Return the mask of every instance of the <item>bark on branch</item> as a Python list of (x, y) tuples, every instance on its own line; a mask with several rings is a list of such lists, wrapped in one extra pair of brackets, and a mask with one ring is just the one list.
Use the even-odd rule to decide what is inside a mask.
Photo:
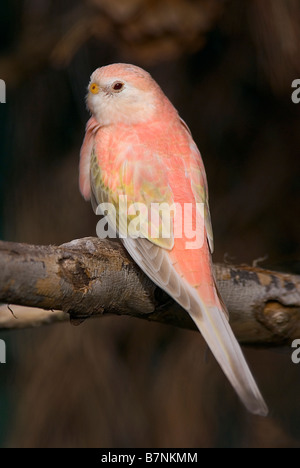
[[(0, 309), (0, 329), (33, 326), (69, 318), (80, 320), (90, 317), (108, 314), (127, 315), (179, 326), (185, 328), (195, 329), (193, 322), (185, 311), (149, 280), (135, 264), (119, 242), (94, 238), (84, 238), (59, 246), (38, 246), (6, 242), (0, 242), (0, 302), (38, 308), (35, 311), (31, 309), (29, 316), (21, 308), (16, 319), (6, 306)], [(230, 314), (230, 323), (240, 342), (255, 344), (285, 344), (300, 336), (300, 276), (265, 270), (257, 267), (215, 264), (215, 272), (219, 287)]]

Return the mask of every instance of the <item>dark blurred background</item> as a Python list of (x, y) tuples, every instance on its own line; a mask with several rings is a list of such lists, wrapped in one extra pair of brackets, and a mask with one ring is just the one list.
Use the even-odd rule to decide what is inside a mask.
[[(291, 82), (300, 76), (300, 0), (55, 0), (0, 0), (0, 77), (7, 83), (7, 104), (0, 104), (0, 237), (6, 240), (42, 244), (59, 244), (79, 237), (95, 235), (96, 219), (89, 204), (84, 202), (78, 191), (78, 158), (88, 114), (85, 108), (85, 94), (90, 75), (95, 68), (114, 62), (130, 62), (146, 68), (159, 83), (190, 127), (203, 156), (208, 177), (216, 249), (213, 260), (251, 264), (254, 259), (267, 256), (263, 266), (299, 273), (300, 257), (299, 188), (300, 106), (291, 102)], [(113, 317), (86, 322), (77, 328), (65, 323), (42, 328), (0, 334), (8, 344), (8, 364), (0, 366), (0, 446), (12, 447), (300, 447), (300, 365), (292, 364), (290, 349), (245, 349), (246, 356), (270, 407), (270, 417), (263, 419), (247, 414), (197, 333), (125, 318)]]

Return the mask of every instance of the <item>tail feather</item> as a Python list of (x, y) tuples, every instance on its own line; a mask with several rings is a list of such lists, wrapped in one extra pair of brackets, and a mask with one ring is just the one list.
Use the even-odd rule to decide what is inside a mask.
[(188, 312), (208, 344), (216, 359), (220, 365), (223, 371), (235, 389), (239, 397), (249, 411), (257, 415), (266, 416), (268, 413), (268, 408), (258, 388), (249, 368), (239, 344), (236, 339), (227, 320), (226, 315), (216, 307), (207, 308), (197, 296), (193, 302), (193, 306)]
[(250, 412), (263, 416), (267, 415), (268, 411), (267, 407), (246, 362), (239, 344), (232, 331), (228, 321), (228, 314), (225, 307), (219, 297), (215, 286), (212, 296), (214, 305), (209, 307), (201, 298), (201, 286), (198, 290), (190, 285), (175, 269), (168, 252), (142, 238), (134, 239), (126, 238), (122, 240), (129, 253), (140, 267), (157, 285), (163, 289), (188, 312), (206, 341), (221, 367), (242, 401)]

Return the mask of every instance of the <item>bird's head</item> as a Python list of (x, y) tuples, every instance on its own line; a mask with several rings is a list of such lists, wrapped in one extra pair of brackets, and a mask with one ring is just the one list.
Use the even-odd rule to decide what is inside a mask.
[(146, 71), (136, 66), (127, 64), (114, 64), (96, 69), (91, 76), (90, 82), (88, 88), (87, 105), (92, 114), (101, 125), (108, 125), (117, 123), (134, 124), (146, 122), (153, 118), (158, 113), (162, 106), (173, 107), (163, 93), (158, 85)]

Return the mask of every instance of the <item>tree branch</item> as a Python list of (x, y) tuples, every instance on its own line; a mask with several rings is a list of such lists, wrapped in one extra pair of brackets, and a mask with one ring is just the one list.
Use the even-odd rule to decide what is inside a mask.
[[(151, 282), (136, 265), (119, 242), (94, 238), (84, 238), (59, 246), (38, 246), (6, 242), (0, 242), (0, 301), (6, 303), (39, 308), (26, 313), (22, 307), (19, 311), (17, 320), (7, 308), (0, 308), (0, 329), (9, 328), (20, 328), (39, 325), (68, 318), (79, 321), (92, 316), (111, 314), (132, 316), (174, 325), (184, 328), (195, 329), (193, 322), (182, 308)], [(285, 344), (300, 336), (300, 276), (265, 270), (257, 267), (215, 264), (215, 271), (218, 285), (230, 313), (230, 323), (240, 342), (255, 344)]]

